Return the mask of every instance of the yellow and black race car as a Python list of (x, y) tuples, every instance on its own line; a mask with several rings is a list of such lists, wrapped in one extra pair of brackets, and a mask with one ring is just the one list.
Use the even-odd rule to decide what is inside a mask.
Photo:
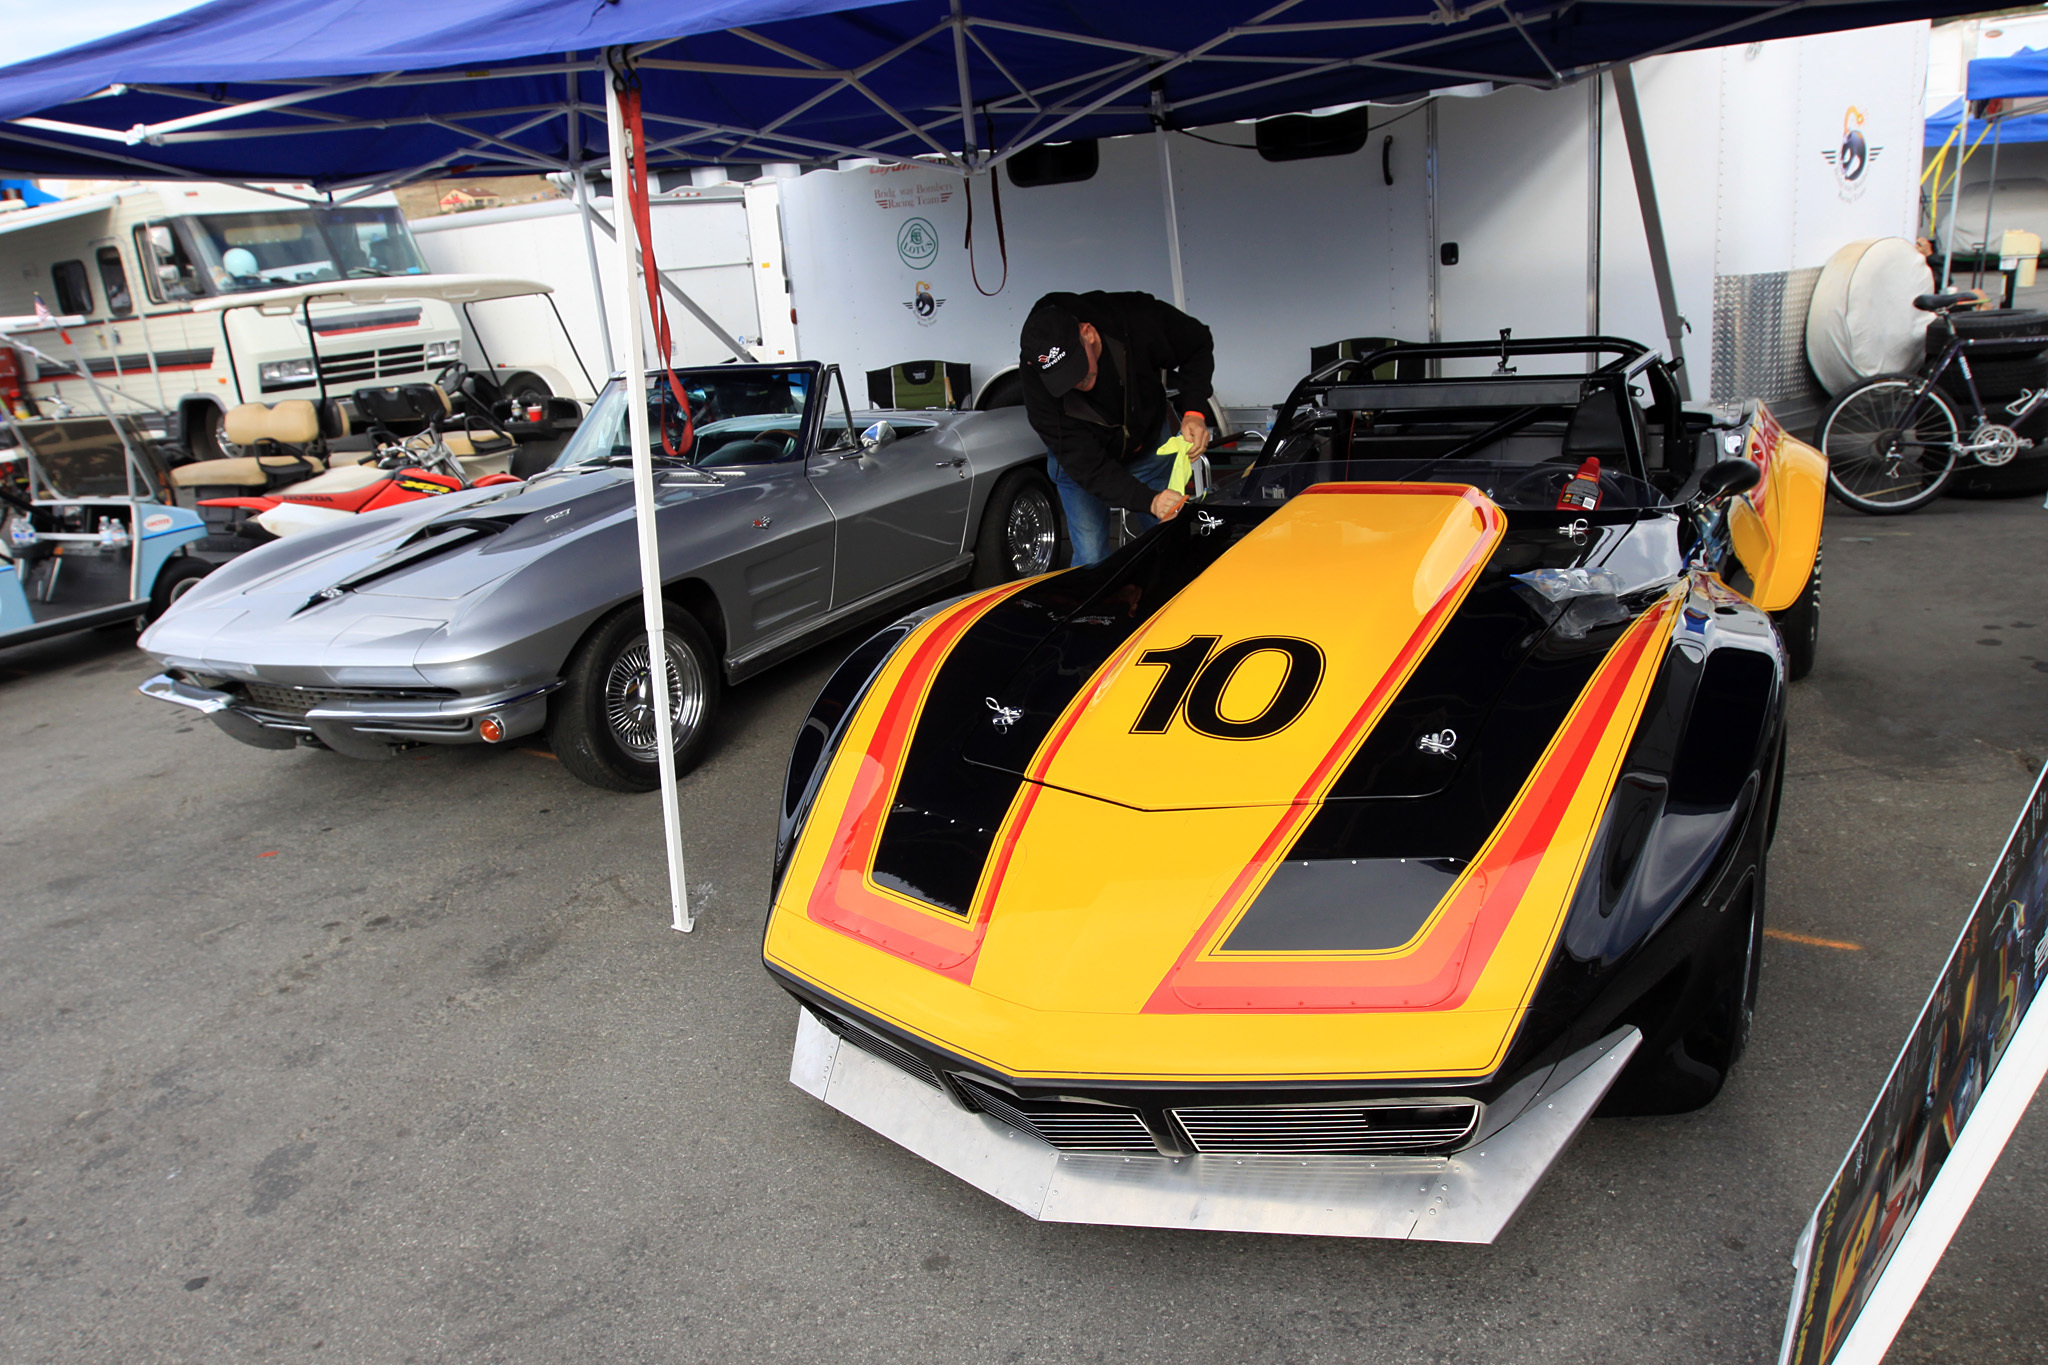
[(1736, 418), (1686, 406), (1664, 362), (1635, 342), (1574, 337), (1401, 350), (1466, 378), (1374, 379), (1387, 353), (1337, 361), (1298, 384), (1250, 469), (1100, 563), (954, 600), (898, 622), (857, 649), (824, 689), (796, 742), (783, 799), (764, 961), (801, 1005), (792, 1079), (833, 1106), (1032, 1216), (1065, 1221), (1491, 1241), (1589, 1113), (1684, 1111), (1710, 1100), (1743, 1049), (1755, 996), (1766, 865), (1784, 762), (1785, 684), (1812, 664), (1825, 462), (1757, 405)]

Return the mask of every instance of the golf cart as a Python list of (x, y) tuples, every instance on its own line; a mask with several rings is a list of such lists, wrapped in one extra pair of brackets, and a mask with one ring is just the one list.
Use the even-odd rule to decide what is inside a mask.
[(5, 418), (0, 430), (0, 648), (66, 632), (155, 618), (211, 569), (212, 564), (185, 551), (207, 533), (198, 513), (169, 504), (163, 458), (131, 418), (98, 416), (40, 420)]

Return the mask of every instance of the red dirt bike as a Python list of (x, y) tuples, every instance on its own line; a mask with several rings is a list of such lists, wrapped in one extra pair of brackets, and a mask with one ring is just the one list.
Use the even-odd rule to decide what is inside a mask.
[(314, 477), (271, 494), (201, 500), (199, 506), (241, 508), (251, 512), (249, 520), (273, 537), (283, 537), (327, 526), (340, 519), (462, 489), (521, 482), (509, 473), (491, 473), (472, 480), (465, 479), (460, 463), (437, 433), (426, 433), (382, 450), (376, 459), (353, 465), (338, 465)]

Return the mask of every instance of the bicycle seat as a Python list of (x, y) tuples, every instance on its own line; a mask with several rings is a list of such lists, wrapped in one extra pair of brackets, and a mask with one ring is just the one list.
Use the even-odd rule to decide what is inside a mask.
[(1966, 290), (1924, 294), (1915, 297), (1913, 304), (1916, 309), (1932, 313), (1945, 313), (1963, 307), (1975, 307), (1983, 301), (1976, 292)]

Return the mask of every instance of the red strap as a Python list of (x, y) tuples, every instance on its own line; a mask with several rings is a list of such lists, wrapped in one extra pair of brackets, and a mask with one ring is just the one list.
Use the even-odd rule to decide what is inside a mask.
[(669, 319), (659, 287), (659, 278), (651, 231), (651, 213), (640, 87), (634, 80), (620, 94), (620, 107), (626, 123), (629, 160), (626, 179), (626, 196), (641, 249), (649, 312), (666, 382), (682, 413), (684, 428), (679, 445), (671, 441), (666, 421), (661, 424), (661, 439), (664, 451), (671, 456), (680, 456), (690, 450), (694, 436), (693, 418), (687, 396), (671, 365), (672, 337)]

